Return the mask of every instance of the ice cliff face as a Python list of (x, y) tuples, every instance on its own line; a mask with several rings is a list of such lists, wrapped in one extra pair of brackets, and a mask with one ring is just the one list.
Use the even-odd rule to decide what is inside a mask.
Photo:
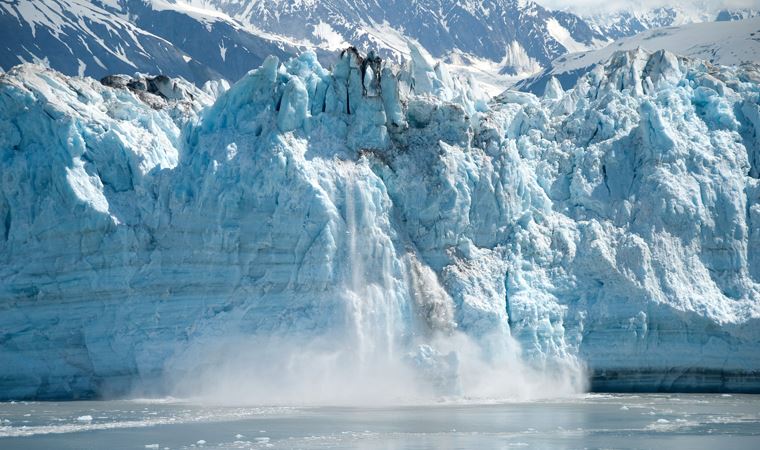
[(178, 80), (113, 79), (105, 86), (91, 79), (69, 78), (38, 66), (23, 64), (0, 76), (0, 398), (76, 397), (123, 391), (140, 382), (154, 383), (170, 374), (197, 372), (217, 354), (263, 352), (267, 345), (227, 348), (224, 342), (266, 342), (287, 338), (295, 347), (315, 344), (340, 349), (336, 361), (399, 362), (439, 392), (468, 393), (468, 362), (476, 352), (479, 362), (507, 377), (517, 362), (548, 372), (587, 363), (596, 386), (622, 389), (758, 389), (760, 351), (760, 86), (756, 67), (720, 68), (667, 53), (619, 52), (566, 91), (552, 81), (543, 97), (510, 91), (489, 104), (471, 83), (451, 77), (444, 67), (419, 55), (403, 70), (388, 68), (379, 59), (346, 50), (332, 72), (321, 67), (312, 53), (283, 63), (271, 57), (224, 93), (210, 85), (204, 92)]

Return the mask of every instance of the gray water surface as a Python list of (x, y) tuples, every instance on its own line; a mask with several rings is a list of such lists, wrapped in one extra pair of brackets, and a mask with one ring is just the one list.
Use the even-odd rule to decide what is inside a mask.
[(529, 448), (609, 448), (760, 449), (760, 396), (742, 395), (617, 395), (589, 394), (568, 399), (498, 404), (446, 404), (373, 408), (339, 407), (255, 407), (209, 406), (180, 401), (132, 400), (48, 403), (26, 402), (0, 403), (0, 449), (192, 449), (205, 448), (278, 449), (493, 449)]

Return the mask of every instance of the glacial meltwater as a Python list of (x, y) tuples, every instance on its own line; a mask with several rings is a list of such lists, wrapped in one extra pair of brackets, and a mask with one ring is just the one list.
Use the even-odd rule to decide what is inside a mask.
[(564, 399), (526, 402), (482, 404), (443, 403), (421, 406), (374, 407), (320, 407), (232, 406), (206, 405), (177, 400), (136, 400), (61, 402), (12, 402), (0, 404), (0, 449), (191, 449), (203, 448), (264, 449), (486, 449), (529, 448), (607, 448), (760, 449), (760, 396), (740, 395), (668, 395), (662, 394), (628, 395), (586, 394)]

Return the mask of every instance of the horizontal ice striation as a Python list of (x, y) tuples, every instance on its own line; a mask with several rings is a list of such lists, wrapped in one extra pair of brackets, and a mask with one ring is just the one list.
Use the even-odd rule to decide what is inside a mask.
[(469, 355), (449, 353), (439, 336), (463, 335), (475, 341), (485, 361), (507, 360), (516, 340), (528, 365), (551, 370), (584, 361), (592, 369), (597, 386), (615, 389), (757, 389), (760, 366), (760, 83), (756, 67), (722, 68), (662, 52), (620, 51), (566, 92), (551, 82), (544, 97), (510, 91), (489, 104), (471, 82), (457, 79), (418, 52), (409, 65), (399, 70), (348, 49), (331, 71), (321, 67), (312, 53), (283, 63), (271, 57), (227, 91), (211, 86), (203, 92), (180, 80), (162, 80), (153, 92), (136, 89), (133, 78), (110, 88), (90, 79), (70, 78), (36, 65), (18, 66), (0, 77), (0, 398), (66, 398), (123, 392), (135, 384), (162, 379), (166, 372), (195, 371), (200, 347), (233, 336), (282, 337), (306, 343), (315, 338), (346, 342), (356, 357), (408, 361), (435, 387), (465, 391), (454, 374)]

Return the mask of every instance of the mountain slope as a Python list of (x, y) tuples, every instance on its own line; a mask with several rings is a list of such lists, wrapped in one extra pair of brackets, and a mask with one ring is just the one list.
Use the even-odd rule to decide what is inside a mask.
[(416, 40), (435, 57), (444, 57), (453, 52), (498, 62), (506, 73), (514, 74), (532, 71), (564, 53), (595, 46), (606, 38), (594, 31), (579, 17), (569, 13), (548, 10), (533, 2), (520, 0), (489, 0), (481, 1), (427, 0), (412, 2), (397, 0), (384, 0), (369, 2), (357, 0), (335, 0), (330, 2), (253, 0), (245, 2), (230, 0), (185, 0), (184, 2), (222, 11), (243, 22), (252, 24), (265, 30), (309, 41), (317, 45), (331, 40), (348, 42), (364, 50), (381, 49), (381, 54), (396, 59), (408, 54), (402, 39), (406, 37)]
[(651, 51), (664, 49), (680, 55), (701, 59), (715, 64), (728, 65), (739, 65), (743, 63), (760, 61), (760, 17), (741, 21), (700, 23), (649, 30), (632, 37), (621, 39), (605, 47), (595, 50), (562, 56), (554, 61), (549, 67), (538, 74), (517, 83), (516, 88), (541, 94), (551, 77), (556, 77), (565, 88), (571, 87), (579, 77), (590, 70), (597, 64), (604, 62), (616, 51), (640, 48)]
[(7, 69), (23, 61), (46, 61), (52, 67), (71, 75), (86, 75), (98, 78), (115, 73), (165, 73), (184, 78), (200, 84), (211, 79), (239, 79), (249, 67), (261, 63), (265, 57), (271, 54), (283, 56), (296, 53), (298, 48), (289, 43), (257, 35), (228, 18), (161, 7), (162, 2), (102, 0), (98, 1), (78, 0), (11, 0), (0, 3), (0, 39), (10, 45), (0, 46), (0, 67)]
[(710, 22), (716, 20), (716, 14), (712, 12), (698, 8), (691, 10), (670, 6), (672, 7), (662, 7), (640, 11), (621, 11), (584, 17), (595, 30), (613, 40), (629, 37), (651, 29), (684, 25), (689, 23)]
[[(0, 68), (7, 69), (20, 62), (44, 60), (52, 67), (69, 75), (84, 74), (99, 77), (113, 73), (164, 73), (189, 79), (199, 85), (210, 79), (238, 80), (250, 66), (260, 64), (266, 55), (289, 56), (307, 49), (316, 51), (322, 62), (328, 64), (335, 61), (335, 52), (354, 45), (365, 51), (378, 50), (380, 56), (398, 62), (411, 57), (408, 41), (449, 62), (452, 71), (477, 78), (488, 92), (497, 93), (521, 78), (534, 74), (562, 55), (596, 48), (617, 37), (628, 36), (647, 29), (713, 18), (698, 12), (689, 13), (679, 8), (661, 8), (640, 13), (628, 13), (582, 18), (567, 12), (550, 10), (530, 1), (520, 0), (427, 0), (412, 2), (397, 0), (333, 0), (328, 2), (251, 0), (6, 0), (0, 3), (0, 37), (6, 45), (0, 49)], [(725, 20), (755, 14), (750, 10), (723, 12), (718, 19)]]
[(719, 11), (716, 17), (715, 21), (734, 21), (747, 19), (756, 17), (760, 16), (760, 10), (756, 9), (726, 9)]
[(345, 0), (326, 2), (314, 2), (139, 0), (9, 0), (0, 4), (0, 36), (9, 44), (0, 51), (0, 68), (7, 69), (22, 61), (46, 61), (51, 67), (70, 75), (83, 74), (100, 77), (113, 73), (164, 73), (185, 78), (199, 85), (210, 79), (238, 80), (250, 66), (261, 63), (267, 54), (285, 57), (307, 49), (315, 50), (323, 63), (335, 62), (335, 52), (353, 45), (365, 50), (378, 50), (381, 56), (398, 62), (411, 58), (408, 42), (447, 59), (453, 71), (482, 80), (485, 90), (496, 94), (518, 76), (534, 73), (556, 56), (596, 46), (604, 37), (593, 31), (578, 17), (568, 13), (549, 11), (533, 3), (501, 0), (459, 2), (436, 0), (412, 3), (396, 0), (373, 2)]

